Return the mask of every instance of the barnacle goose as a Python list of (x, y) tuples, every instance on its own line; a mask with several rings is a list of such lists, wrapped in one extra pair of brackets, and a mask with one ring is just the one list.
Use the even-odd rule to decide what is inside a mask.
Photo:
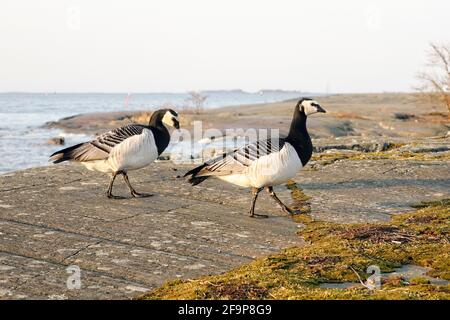
[(154, 112), (151, 117), (148, 126), (136, 124), (131, 124), (118, 128), (114, 129), (99, 136), (94, 140), (76, 145), (56, 152), (50, 156), (49, 162), (58, 163), (65, 161), (74, 161), (79, 162), (85, 166), (89, 170), (107, 173), (111, 175), (109, 186), (107, 190), (107, 194), (108, 198), (123, 198), (112, 195), (112, 190), (115, 179), (117, 175), (122, 174), (125, 181), (133, 197), (142, 197), (151, 196), (151, 194), (143, 194), (139, 193), (132, 187), (128, 178), (127, 172), (145, 167), (152, 163), (165, 150), (169, 143), (170, 139), (170, 134), (168, 130), (164, 125), (172, 126), (179, 130), (179, 125), (178, 114), (174, 111), (170, 109), (162, 109)]
[(273, 186), (283, 183), (296, 175), (298, 171), (304, 167), (311, 158), (313, 148), (311, 140), (306, 128), (307, 116), (320, 112), (327, 112), (315, 101), (308, 98), (303, 98), (296, 105), (288, 136), (284, 138), (261, 140), (248, 144), (243, 147), (206, 162), (185, 174), (191, 184), (196, 185), (213, 176), (225, 181), (239, 186), (252, 188), (252, 201), (249, 213), (251, 217), (268, 217), (264, 215), (258, 215), (254, 213), (256, 200), (260, 191), (264, 188), (277, 203), (283, 211), (289, 214), (294, 214), (293, 210), (286, 206), (277, 196), (273, 190)]

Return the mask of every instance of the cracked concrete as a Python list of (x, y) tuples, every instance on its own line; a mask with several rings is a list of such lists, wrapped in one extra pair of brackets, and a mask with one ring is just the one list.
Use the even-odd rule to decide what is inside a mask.
[[(300, 225), (279, 211), (267, 195), (262, 195), (257, 203), (257, 212), (270, 214), (269, 219), (252, 219), (247, 217), (250, 201), (249, 191), (232, 186), (218, 180), (210, 179), (193, 188), (179, 177), (193, 165), (176, 165), (170, 162), (159, 162), (145, 169), (130, 173), (130, 179), (138, 191), (153, 193), (153, 197), (141, 199), (131, 198), (124, 183), (118, 179), (114, 194), (130, 197), (123, 200), (108, 200), (105, 195), (108, 177), (72, 164), (31, 169), (0, 176), (0, 299), (126, 299), (159, 285), (168, 280), (193, 278), (203, 275), (221, 273), (259, 256), (267, 255), (287, 247), (303, 244), (302, 239), (296, 236), (296, 231)], [(420, 201), (450, 196), (450, 160), (400, 160), (385, 159), (380, 160), (338, 160), (325, 165), (315, 162), (297, 175), (296, 182), (311, 199), (311, 213), (314, 218), (331, 221), (352, 222), (388, 220), (392, 214), (410, 210), (410, 205)], [(68, 290), (65, 284), (70, 274), (65, 271), (70, 264), (81, 267), (81, 290)], [(275, 190), (283, 201), (292, 205), (293, 201), (287, 186), (278, 186)]]

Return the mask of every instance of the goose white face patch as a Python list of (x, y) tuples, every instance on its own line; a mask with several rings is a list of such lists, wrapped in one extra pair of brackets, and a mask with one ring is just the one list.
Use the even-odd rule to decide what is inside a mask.
[(317, 107), (314, 105), (319, 105), (317, 101), (313, 100), (306, 100), (302, 102), (302, 106), (304, 107), (305, 114), (308, 116), (312, 114), (317, 113), (318, 111)]
[(167, 111), (164, 116), (162, 120), (163, 123), (169, 126), (175, 127), (178, 126), (179, 122), (178, 115), (177, 113), (171, 111)]

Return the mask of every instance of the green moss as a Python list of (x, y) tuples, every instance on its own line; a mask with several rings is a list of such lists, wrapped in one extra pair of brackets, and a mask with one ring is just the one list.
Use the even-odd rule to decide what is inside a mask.
[(422, 202), (418, 204), (412, 205), (413, 208), (417, 208), (418, 209), (433, 206), (449, 206), (450, 204), (450, 199), (439, 199), (441, 200), (427, 201), (422, 201)]
[(289, 189), (291, 193), (291, 197), (293, 200), (292, 206), (291, 204), (292, 209), (297, 210), (299, 211), (300, 215), (296, 215), (303, 217), (305, 213), (306, 214), (309, 214), (311, 211), (311, 206), (309, 201), (311, 198), (310, 196), (306, 195), (303, 191), (293, 180), (289, 180), (286, 185), (287, 189)]
[(410, 284), (415, 284), (419, 285), (430, 284), (430, 280), (426, 278), (421, 277), (418, 277), (410, 279)]
[(388, 145), (385, 149), (384, 151), (389, 151), (397, 149), (406, 145), (405, 143), (388, 143)]
[[(370, 290), (361, 285), (346, 289), (325, 289), (318, 285), (327, 282), (359, 282), (356, 271), (363, 280), (370, 276), (365, 273), (369, 265), (378, 265), (382, 272), (389, 272), (404, 264), (413, 264), (432, 268), (428, 275), (439, 278), (450, 280), (450, 205), (448, 199), (437, 202), (430, 203), (415, 212), (397, 215), (389, 223), (363, 224), (341, 224), (309, 220), (305, 220), (305, 227), (298, 233), (308, 242), (305, 246), (289, 248), (268, 257), (258, 259), (251, 263), (217, 276), (207, 276), (194, 280), (169, 282), (159, 288), (144, 295), (141, 299), (450, 299), (450, 285), (444, 286), (432, 285), (423, 278), (415, 278), (408, 282), (400, 278), (391, 278), (383, 282), (380, 290)], [(297, 190), (292, 184), (292, 190)]]

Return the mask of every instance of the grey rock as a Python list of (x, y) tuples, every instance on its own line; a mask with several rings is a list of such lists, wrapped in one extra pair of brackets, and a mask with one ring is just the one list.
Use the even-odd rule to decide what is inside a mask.
[[(269, 219), (252, 219), (247, 216), (251, 197), (248, 190), (236, 187), (216, 179), (209, 179), (195, 187), (190, 186), (181, 176), (195, 164), (175, 164), (170, 161), (161, 161), (143, 170), (128, 173), (137, 191), (153, 193), (153, 197), (142, 199), (131, 198), (125, 184), (118, 180), (114, 190), (114, 194), (127, 196), (125, 200), (108, 200), (105, 195), (108, 179), (105, 175), (88, 171), (80, 166), (72, 164), (36, 168), (0, 176), (0, 299), (126, 299), (174, 279), (187, 279), (209, 274), (217, 274), (251, 261), (256, 257), (271, 254), (285, 248), (305, 244), (297, 234), (300, 225), (283, 214), (267, 195), (262, 194), (257, 203), (257, 212), (269, 214)], [(384, 159), (380, 160), (343, 160), (313, 169), (310, 164), (294, 178), (298, 186), (310, 197), (309, 204), (313, 219), (341, 222), (372, 222), (389, 220), (392, 215), (412, 210), (410, 206), (420, 201), (449, 197), (450, 183), (450, 160), (414, 160), (400, 161)], [(66, 282), (69, 275), (65, 268), (76, 264), (81, 270), (82, 289), (67, 289)], [(297, 204), (284, 184), (274, 188), (281, 200), (290, 206)], [(429, 139), (410, 143), (405, 146), (426, 146), (436, 148), (449, 143), (444, 139)], [(342, 139), (342, 145), (363, 145), (370, 142)], [(336, 141), (314, 141), (320, 146), (337, 145)]]
[(64, 145), (65, 143), (65, 138), (63, 137), (55, 137), (50, 139), (46, 142), (49, 144), (54, 145)]

